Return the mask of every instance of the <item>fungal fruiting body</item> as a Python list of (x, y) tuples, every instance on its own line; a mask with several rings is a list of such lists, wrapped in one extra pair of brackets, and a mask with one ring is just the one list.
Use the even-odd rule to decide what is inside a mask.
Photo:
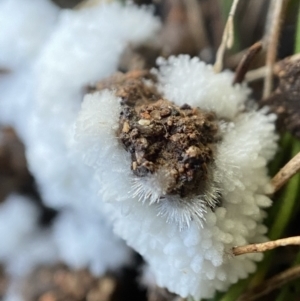
[(98, 91), (85, 96), (76, 124), (76, 145), (86, 164), (94, 168), (99, 187), (99, 197), (110, 211), (115, 232), (146, 259), (158, 285), (184, 297), (192, 296), (196, 299), (212, 297), (216, 290), (224, 290), (232, 283), (254, 271), (256, 262), (262, 258), (262, 254), (249, 254), (234, 258), (229, 255), (232, 246), (265, 241), (267, 228), (262, 224), (265, 213), (263, 209), (272, 203), (266, 195), (271, 190), (266, 165), (276, 152), (276, 136), (274, 132), (274, 115), (268, 113), (266, 109), (257, 110), (254, 104), (248, 101), (249, 89), (243, 85), (232, 86), (233, 73), (227, 71), (215, 75), (211, 66), (187, 55), (158, 60), (159, 70), (153, 70), (152, 74), (134, 78), (130, 77), (128, 82), (117, 79), (115, 83), (98, 85)]

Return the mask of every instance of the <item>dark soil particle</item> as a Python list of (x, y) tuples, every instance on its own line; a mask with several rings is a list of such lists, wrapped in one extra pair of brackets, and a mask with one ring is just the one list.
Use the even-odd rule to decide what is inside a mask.
[(126, 150), (131, 153), (132, 162), (131, 167), (134, 174), (139, 177), (144, 177), (161, 169), (166, 170), (171, 175), (166, 194), (177, 194), (184, 197), (190, 194), (197, 194), (201, 188), (200, 183), (206, 183), (209, 173), (208, 169), (213, 160), (213, 145), (217, 139), (218, 128), (215, 115), (213, 113), (201, 111), (200, 109), (192, 108), (185, 103), (181, 108), (162, 98), (156, 101), (150, 101), (142, 105), (135, 106), (130, 102), (124, 102), (122, 106), (122, 111), (120, 115), (120, 123), (119, 136)]
[(214, 113), (201, 110), (197, 108), (192, 108), (189, 104), (184, 104), (180, 107), (163, 98), (156, 88), (156, 76), (147, 71), (139, 70), (124, 74), (120, 72), (98, 83), (93, 87), (89, 87), (90, 92), (108, 89), (114, 91), (115, 95), (121, 98), (122, 109), (120, 116), (118, 135), (126, 151), (130, 152), (132, 160), (131, 167), (134, 174), (139, 177), (145, 177), (158, 171), (163, 170), (168, 173), (168, 179), (166, 194), (171, 195), (179, 195), (183, 197), (200, 194), (204, 192), (210, 173), (210, 168), (214, 160), (214, 145), (219, 139), (218, 122)]

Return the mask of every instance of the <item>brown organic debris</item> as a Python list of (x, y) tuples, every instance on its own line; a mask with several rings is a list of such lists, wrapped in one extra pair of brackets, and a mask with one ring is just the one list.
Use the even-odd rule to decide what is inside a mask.
[(125, 74), (118, 73), (111, 77), (98, 83), (94, 87), (90, 88), (92, 91), (106, 89), (113, 90), (116, 96), (122, 98), (122, 108), (120, 119), (118, 135), (124, 146), (125, 150), (131, 154), (131, 170), (138, 177), (145, 177), (154, 173), (167, 171), (167, 184), (164, 185), (166, 194), (183, 196), (203, 194), (211, 177), (210, 168), (214, 161), (214, 144), (220, 139), (216, 117), (212, 112), (203, 111), (197, 108), (192, 108), (186, 104), (180, 107), (163, 98), (155, 87), (156, 77), (146, 71), (133, 71)]
[(8, 286), (8, 276), (7, 278), (4, 272), (4, 268), (1, 264), (0, 269), (0, 300), (2, 300), (2, 297), (3, 299)]
[(137, 100), (140, 103), (148, 102), (150, 98), (151, 99), (156, 100), (160, 98), (160, 95), (153, 84), (156, 80), (155, 76), (148, 71), (142, 70), (138, 70), (136, 71), (132, 71), (125, 74), (119, 72), (108, 78), (99, 82), (93, 87), (89, 87), (89, 91), (92, 92), (98, 90), (108, 89), (113, 90), (116, 96), (121, 98), (129, 104), (136, 104)]
[(300, 59), (294, 60), (286, 59), (281, 62), (276, 71), (279, 78), (279, 83), (278, 87), (272, 95), (262, 101), (262, 105), (268, 105), (274, 113), (276, 113), (278, 117), (277, 120), (277, 125), (280, 130), (287, 130), (297, 137), (300, 138), (300, 70)]
[(172, 181), (168, 182), (167, 194), (175, 194), (185, 197), (191, 192), (198, 193), (204, 189), (198, 184), (207, 182), (208, 174), (208, 167), (213, 161), (213, 145), (217, 139), (218, 128), (214, 114), (191, 108), (188, 104), (179, 107), (164, 99), (153, 101), (151, 97), (148, 103), (134, 106), (131, 101), (123, 101), (120, 119), (120, 127), (119, 136), (126, 150), (131, 153), (132, 163), (131, 168), (134, 174), (139, 177), (143, 177), (161, 170), (168, 170), (172, 175)]
[(185, 301), (186, 299), (180, 297), (174, 294), (169, 292), (167, 289), (156, 286), (157, 287), (148, 288), (147, 297), (147, 301)]
[(98, 278), (94, 276), (87, 270), (79, 270), (77, 271), (71, 270), (64, 266), (58, 265), (53, 267), (41, 267), (28, 276), (23, 284), (23, 294), (24, 300), (29, 301), (37, 300), (38, 301), (107, 301), (114, 300), (113, 296), (117, 287), (117, 280), (111, 276), (105, 276)]
[(30, 175), (27, 169), (27, 165), (25, 156), (25, 152), (23, 144), (21, 143), (13, 129), (7, 127), (5, 128), (0, 128), (0, 180), (1, 184), (0, 188), (0, 202), (9, 194), (12, 192), (24, 190), (30, 184), (32, 180)]
[(158, 37), (158, 43), (161, 49), (161, 55), (165, 57), (186, 53), (193, 56), (198, 54), (200, 50), (209, 46), (209, 43), (206, 32), (205, 23), (203, 17), (200, 2), (193, 0), (167, 0), (162, 2), (162, 8), (166, 14), (162, 30)]
[[(267, 71), (267, 67), (265, 66), (263, 66), (256, 69), (251, 70), (248, 72), (247, 73), (245, 77), (245, 81), (249, 83), (263, 79), (265, 76)], [(281, 61), (276, 62), (272, 71), (274, 74), (275, 75), (279, 73), (282, 68), (282, 64), (284, 64), (284, 62), (288, 61), (291, 63), (300, 59), (300, 54), (298, 53), (297, 53)]]
[(137, 46), (129, 45), (123, 52), (121, 56), (119, 61), (118, 70), (125, 72), (141, 70), (150, 69), (154, 67), (156, 62), (157, 57), (161, 56), (162, 51), (161, 46), (158, 41), (155, 43), (150, 43)]

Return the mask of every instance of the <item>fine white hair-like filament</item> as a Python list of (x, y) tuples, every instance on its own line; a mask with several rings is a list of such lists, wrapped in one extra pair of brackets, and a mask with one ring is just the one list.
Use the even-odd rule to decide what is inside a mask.
[(151, 205), (155, 203), (159, 203), (161, 197), (166, 195), (168, 187), (169, 187), (173, 180), (173, 179), (167, 169), (161, 168), (157, 172), (148, 175), (144, 177), (135, 177), (133, 180), (132, 189), (131, 191), (133, 196), (138, 198), (138, 200), (144, 203), (147, 202)]
[(181, 231), (182, 230), (190, 227), (190, 223), (194, 220), (197, 222), (200, 227), (203, 227), (203, 223), (205, 220), (205, 215), (207, 211), (207, 206), (205, 201), (199, 197), (189, 198), (184, 199), (179, 196), (168, 196), (162, 199), (164, 200), (158, 204), (158, 216), (162, 216), (165, 217), (168, 223), (176, 223)]
[(180, 230), (187, 228), (190, 226), (191, 221), (196, 220), (198, 224), (202, 227), (205, 220), (205, 215), (207, 211), (207, 208), (214, 208), (218, 203), (220, 195), (220, 190), (215, 183), (211, 183), (203, 194), (183, 198), (178, 195), (173, 195), (167, 194), (167, 190), (170, 184), (174, 180), (169, 172), (164, 167), (155, 172), (144, 177), (134, 177), (130, 193), (133, 197), (138, 199), (138, 201), (149, 205), (149, 206), (155, 204), (157, 207), (157, 215), (165, 218), (168, 223), (173, 223), (177, 224)]

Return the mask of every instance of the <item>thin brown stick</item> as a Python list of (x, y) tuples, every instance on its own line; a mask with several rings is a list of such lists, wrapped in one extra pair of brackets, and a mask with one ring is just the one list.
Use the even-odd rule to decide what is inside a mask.
[(257, 53), (262, 49), (262, 42), (260, 41), (251, 46), (243, 56), (237, 67), (235, 72), (235, 76), (233, 81), (233, 85), (237, 83), (241, 83), (244, 79), (249, 67)]
[[(249, 72), (248, 71), (245, 77), (246, 82), (252, 82), (258, 80), (260, 80), (266, 76), (266, 72), (267, 68), (268, 67), (264, 66), (250, 71)], [(299, 60), (300, 58), (300, 54), (298, 53), (287, 58), (291, 61)], [(274, 73), (279, 65), (280, 65), (282, 61), (278, 61), (274, 66), (272, 72)]]
[(263, 93), (263, 98), (267, 98), (270, 94), (272, 90), (273, 82), (273, 71), (274, 64), (276, 60), (280, 31), (281, 31), (282, 17), (285, 0), (271, 0), (270, 6), (271, 12), (272, 17), (269, 16), (270, 24), (270, 30), (268, 40), (267, 44), (266, 61), (266, 68), (267, 66), (266, 72)]
[(232, 250), (233, 255), (238, 256), (243, 254), (252, 253), (263, 252), (274, 249), (278, 247), (280, 247), (290, 245), (300, 245), (300, 236), (295, 236), (293, 237), (289, 237), (287, 238), (270, 241), (263, 243), (255, 244), (251, 244), (243, 246), (233, 247)]
[(223, 68), (223, 62), (224, 54), (226, 49), (230, 49), (232, 47), (234, 40), (234, 24), (233, 20), (234, 16), (239, 0), (234, 0), (231, 7), (227, 21), (225, 25), (225, 26), (222, 38), (221, 44), (218, 49), (216, 56), (216, 61), (214, 65), (214, 71), (217, 73), (221, 72)]
[(287, 283), (300, 277), (300, 265), (296, 266), (288, 269), (283, 272), (278, 274), (271, 278), (265, 281), (261, 284), (251, 289), (250, 289), (240, 296), (237, 301), (253, 301), (258, 299), (263, 296), (268, 294), (273, 291), (279, 288), (280, 288)]
[(274, 188), (274, 193), (280, 189), (290, 178), (300, 171), (300, 152), (295, 156), (278, 172), (273, 178), (271, 182)]

